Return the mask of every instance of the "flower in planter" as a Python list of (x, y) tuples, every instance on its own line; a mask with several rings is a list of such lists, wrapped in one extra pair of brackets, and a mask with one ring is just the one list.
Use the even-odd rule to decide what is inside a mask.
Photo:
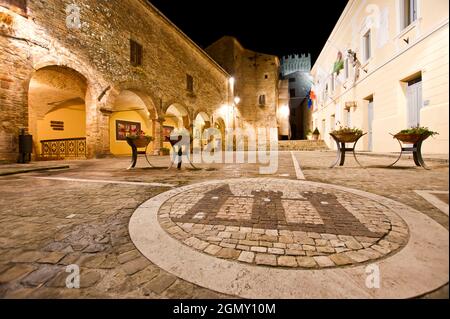
[(335, 130), (331, 132), (334, 135), (341, 135), (343, 134), (348, 135), (352, 134), (353, 135), (363, 135), (363, 131), (360, 129), (356, 128), (352, 128), (344, 126), (340, 126), (339, 129)]
[(412, 128), (400, 131), (397, 135), (401, 134), (404, 135), (425, 135), (432, 136), (439, 135), (439, 133), (430, 130), (426, 127), (422, 127), (418, 126), (416, 127), (412, 127)]

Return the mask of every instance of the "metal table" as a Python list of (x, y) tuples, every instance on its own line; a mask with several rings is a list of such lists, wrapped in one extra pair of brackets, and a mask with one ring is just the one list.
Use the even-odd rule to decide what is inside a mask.
[[(335, 140), (337, 147), (337, 157), (335, 161), (329, 168), (333, 168), (337, 165), (343, 166), (345, 162), (346, 154), (346, 152), (352, 152), (354, 157), (356, 161), (360, 167), (364, 168), (364, 167), (358, 160), (356, 154), (356, 146), (358, 142), (361, 138), (367, 134), (368, 133), (362, 134), (362, 135), (358, 137), (356, 141), (351, 143), (346, 143), (339, 140), (337, 136), (331, 133), (330, 132), (330, 136)], [(349, 148), (346, 147), (346, 144), (353, 144), (353, 147)]]
[(132, 148), (132, 157), (130, 167), (129, 165), (128, 170), (135, 168), (138, 159), (138, 155), (145, 155), (145, 158), (147, 162), (152, 168), (154, 167), (151, 163), (148, 158), (147, 151), (149, 144), (150, 146), (150, 141), (145, 147), (145, 151), (139, 151), (138, 148), (142, 148), (141, 149), (144, 147), (137, 147), (132, 140), (128, 139), (127, 140), (128, 145)]
[[(403, 154), (408, 153), (412, 153), (413, 155), (414, 163), (415, 163), (417, 167), (421, 167), (427, 170), (431, 170), (430, 169), (425, 163), (422, 156), (422, 143), (430, 136), (428, 135), (424, 135), (420, 136), (416, 142), (410, 144), (406, 142), (402, 142), (396, 135), (391, 134), (398, 142), (400, 146), (401, 150), (400, 154), (396, 161), (392, 164), (387, 167), (393, 167), (401, 158)], [(404, 144), (407, 145), (414, 145), (411, 147), (405, 147)]]

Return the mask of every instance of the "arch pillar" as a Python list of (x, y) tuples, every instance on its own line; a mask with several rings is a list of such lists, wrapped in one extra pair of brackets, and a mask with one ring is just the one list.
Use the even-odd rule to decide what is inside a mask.
[(163, 124), (165, 120), (164, 118), (159, 118), (157, 119), (152, 119), (153, 123), (153, 132), (154, 142), (153, 140), (154, 155), (159, 155), (162, 147), (163, 147)]
[(91, 87), (88, 87), (85, 100), (86, 112), (86, 133), (87, 155), (88, 158), (102, 158), (111, 155), (110, 150), (109, 132), (110, 130), (110, 117), (111, 113), (108, 109), (104, 107), (104, 103), (98, 101)]

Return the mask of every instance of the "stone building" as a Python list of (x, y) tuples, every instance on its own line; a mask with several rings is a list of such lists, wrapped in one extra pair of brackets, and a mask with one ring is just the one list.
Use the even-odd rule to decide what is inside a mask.
[(319, 129), (328, 145), (335, 144), (327, 134), (340, 125), (360, 128), (368, 133), (359, 144), (360, 150), (379, 152), (399, 152), (399, 146), (389, 133), (395, 134), (401, 130), (420, 125), (440, 133), (439, 135), (429, 139), (424, 143), (423, 152), (428, 153), (448, 154), (449, 140), (448, 136), (449, 124), (448, 118), (449, 104), (449, 74), (448, 70), (449, 52), (449, 2), (445, 0), (376, 0), (369, 3), (359, 0), (349, 1), (312, 70), (317, 98), (314, 108), (313, 118), (315, 127)]
[(289, 84), (289, 94), (290, 98), (289, 103), (290, 114), (289, 118), (291, 133), (288, 139), (295, 140), (302, 140), (306, 139), (308, 131), (312, 129), (312, 110), (308, 105), (309, 95), (312, 83), (312, 79), (310, 74), (311, 68), (311, 56), (309, 55), (298, 55), (286, 56), (281, 59), (281, 75)]
[(206, 52), (222, 66), (227, 72), (235, 78), (234, 95), (240, 97), (240, 102), (236, 105), (237, 111), (236, 125), (243, 128), (247, 126), (258, 128), (274, 128), (278, 127), (280, 136), (283, 130), (285, 131), (288, 124), (283, 116), (283, 110), (286, 108), (285, 101), (283, 105), (283, 94), (287, 92), (287, 87), (283, 86), (279, 76), (280, 64), (278, 57), (271, 55), (255, 52), (244, 48), (235, 37), (225, 36), (206, 48)]
[[(0, 0), (0, 112), (0, 161), (16, 161), (18, 154), (18, 136), (20, 128), (25, 128), (33, 135), (34, 153), (41, 156), (58, 154), (62, 157), (69, 157), (86, 153), (86, 157), (99, 157), (108, 155), (130, 153), (123, 136), (128, 132), (139, 129), (154, 137), (153, 147), (156, 153), (164, 145), (164, 134), (175, 128), (186, 128), (192, 132), (196, 124), (200, 129), (224, 122), (220, 112), (221, 106), (230, 102), (230, 75), (146, 0), (79, 1), (53, 0), (44, 1), (36, 0), (21, 1)], [(272, 103), (272, 96), (266, 100)]]

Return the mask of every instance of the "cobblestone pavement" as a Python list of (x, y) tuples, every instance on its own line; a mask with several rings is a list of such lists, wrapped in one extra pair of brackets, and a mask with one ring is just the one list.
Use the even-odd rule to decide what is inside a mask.
[[(227, 164), (199, 165), (201, 170), (184, 169), (183, 171), (141, 168), (126, 172), (128, 158), (68, 162), (70, 169), (0, 177), (0, 298), (97, 298), (221, 298), (228, 297), (181, 280), (159, 268), (141, 255), (131, 241), (128, 232), (128, 222), (135, 209), (146, 200), (171, 188), (151, 183), (171, 184), (177, 186), (212, 180), (245, 177), (260, 177), (257, 164)], [(208, 229), (206, 224), (196, 223), (204, 228), (197, 230), (192, 226), (189, 231), (204, 231), (211, 254), (220, 249), (228, 248), (231, 255), (244, 262), (258, 262), (246, 252), (260, 253), (252, 250), (266, 247), (265, 256), (271, 248), (271, 256), (282, 257), (279, 267), (304, 267), (301, 257), (328, 257), (338, 253), (338, 248), (351, 250), (366, 249), (395, 223), (395, 217), (385, 215), (381, 208), (371, 207), (380, 217), (371, 228), (364, 222), (355, 228), (366, 233), (340, 235), (336, 238), (317, 238), (325, 226), (320, 206), (331, 202), (332, 198), (322, 199), (324, 191), (318, 188), (318, 207), (305, 207), (305, 215), (294, 209), (300, 202), (297, 197), (294, 204), (266, 190), (260, 197), (255, 217), (263, 215), (265, 205), (277, 203), (287, 212), (286, 229), (273, 228), (263, 234), (257, 228), (245, 223), (239, 224), (239, 232), (235, 230), (236, 225), (218, 225), (220, 229)], [(374, 167), (387, 164), (392, 159), (360, 156), (361, 162), (371, 168), (361, 169), (350, 158), (344, 168), (326, 169), (335, 156), (330, 152), (299, 152), (295, 155), (307, 180), (340, 185), (381, 195), (406, 204), (426, 214), (448, 229), (448, 217), (413, 190), (448, 191), (448, 166), (436, 163), (431, 171), (415, 168), (410, 160), (401, 161), (396, 169)], [(289, 196), (289, 179), (297, 179), (291, 153), (280, 153), (279, 171), (271, 176), (288, 181), (282, 185)], [(76, 264), (81, 267), (81, 289), (65, 289), (66, 265)], [(250, 188), (238, 184), (230, 186), (230, 196), (241, 196), (239, 206), (246, 207)], [(424, 297), (431, 298), (448, 297), (448, 286)], [(152, 162), (161, 167), (168, 165), (168, 158), (154, 158)], [(288, 228), (289, 224), (300, 220), (309, 228)], [(251, 227), (256, 237), (242, 238), (246, 227)], [(200, 218), (202, 211), (194, 211), (195, 202), (191, 200), (189, 209)], [(347, 210), (358, 204), (355, 198), (349, 198)], [(230, 252), (239, 245), (248, 246), (238, 254)], [(192, 194), (183, 194), (184, 200), (189, 201)], [(333, 194), (345, 201), (345, 194)], [(215, 218), (228, 213), (219, 210)], [(178, 221), (188, 226), (189, 221)], [(269, 225), (275, 221), (268, 218)], [(257, 246), (251, 241), (259, 240)], [(321, 267), (317, 262), (313, 267)]]

